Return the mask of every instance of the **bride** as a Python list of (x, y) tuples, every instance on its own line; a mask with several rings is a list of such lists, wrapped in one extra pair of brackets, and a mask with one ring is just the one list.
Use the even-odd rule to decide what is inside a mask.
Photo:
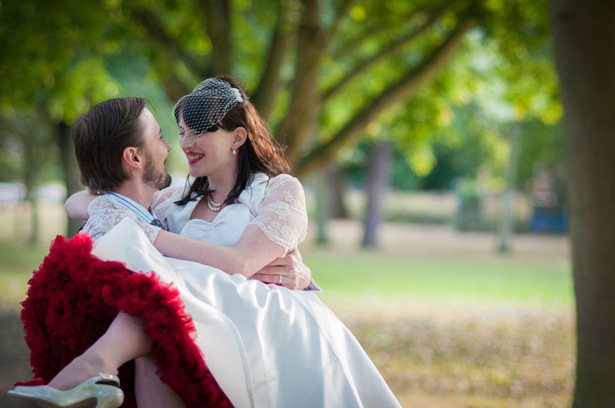
[[(232, 404), (237, 407), (399, 407), (398, 402), (354, 336), (313, 293), (292, 290), (247, 279), (272, 261), (294, 249), (305, 238), (307, 219), (303, 190), (298, 180), (286, 174), (288, 166), (271, 139), (264, 122), (235, 79), (225, 76), (204, 81), (190, 94), (182, 98), (173, 109), (180, 133), (180, 145), (188, 159), (191, 175), (197, 177), (187, 192), (180, 188), (167, 188), (154, 196), (152, 207), (158, 218), (168, 225), (169, 232), (138, 220), (124, 220), (96, 242), (92, 253), (102, 259), (123, 261), (131, 271), (154, 270), (162, 282), (176, 286), (196, 329), (195, 343), (213, 376)], [(120, 348), (129, 342), (131, 352), (124, 353), (126, 361), (147, 353), (152, 348), (144, 324), (136, 317), (120, 314), (117, 318), (126, 320), (121, 330), (109, 330), (99, 340)], [(96, 198), (89, 205), (89, 225), (108, 222), (110, 218), (120, 216), (107, 200)], [(75, 359), (49, 385), (83, 381), (85, 369)], [(181, 389), (176, 386), (162, 393), (150, 388), (153, 401), (160, 406), (180, 406)], [(88, 368), (92, 373), (117, 371), (121, 361), (114, 367), (93, 364)], [(156, 368), (152, 359), (142, 359), (142, 370), (154, 372)]]

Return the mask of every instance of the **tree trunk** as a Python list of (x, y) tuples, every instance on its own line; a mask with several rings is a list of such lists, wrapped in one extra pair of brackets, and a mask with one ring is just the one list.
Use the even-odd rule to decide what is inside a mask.
[(377, 228), (381, 218), (382, 212), (381, 207), (382, 197), (389, 182), (390, 174), (390, 166), (393, 149), (391, 142), (379, 142), (372, 147), (370, 154), (370, 159), (368, 171), (368, 180), (367, 187), (368, 203), (365, 220), (365, 229), (363, 243), (363, 247), (377, 247)]
[[(67, 197), (83, 189), (79, 183), (80, 172), (79, 171), (73, 142), (71, 134), (71, 127), (62, 121), (57, 126), (57, 137), (61, 160), (64, 173), (64, 179), (67, 193)], [(66, 237), (72, 237), (77, 233), (83, 223), (67, 217), (67, 224)]]
[(515, 182), (518, 166), (520, 147), (520, 125), (517, 121), (510, 125), (510, 136), (509, 134), (510, 149), (509, 162), (506, 171), (506, 181), (505, 190), (502, 194), (501, 198), (500, 219), (498, 233), (498, 251), (501, 253), (507, 253), (511, 251), (514, 223), (514, 202)]
[(291, 163), (296, 163), (310, 139), (316, 128), (320, 107), (317, 82), (320, 66), (319, 61), (323, 51), (323, 42), (325, 38), (325, 34), (320, 27), (320, 9), (318, 0), (302, 0), (303, 6), (300, 23), (297, 30), (297, 44), (296, 71), (292, 88), (292, 99), (287, 113), (276, 132), (276, 137), (281, 139), (287, 146), (286, 154)]
[(252, 102), (257, 108), (263, 117), (267, 119), (283, 86), (283, 81), (280, 74), (291, 38), (292, 34), (288, 28), (284, 15), (284, 10), (282, 10), (278, 23), (272, 35), (266, 65), (260, 79), (259, 84), (251, 99)]
[(555, 52), (564, 109), (570, 219), (577, 326), (577, 364), (573, 406), (577, 408), (594, 407), (615, 407), (615, 217), (613, 211), (615, 200), (615, 74), (615, 3), (607, 0), (588, 0), (583, 2), (568, 0), (551, 0), (550, 5), (551, 25), (555, 41)]
[(332, 219), (347, 219), (348, 215), (344, 198), (345, 189), (345, 178), (342, 169), (334, 163), (328, 166), (324, 172), (324, 178), (326, 191), (326, 195), (328, 203), (328, 213)]
[(316, 202), (316, 215), (317, 233), (316, 242), (321, 245), (325, 245), (329, 243), (329, 239), (326, 226), (330, 218), (328, 211), (326, 189), (324, 188), (326, 175), (322, 171), (313, 177)]
[(28, 242), (31, 246), (35, 246), (38, 242), (39, 229), (38, 202), (36, 194), (36, 189), (38, 182), (39, 170), (35, 163), (32, 162), (33, 157), (32, 152), (25, 152), (25, 161), (24, 182), (25, 192), (24, 203), (27, 203), (30, 214), (29, 231)]
[(211, 56), (214, 75), (227, 75), (232, 74), (233, 64), (233, 53), (231, 27), (231, 1), (227, 0), (202, 0), (200, 4), (205, 13), (206, 25), (206, 30), (211, 41), (212, 47), (212, 51)]

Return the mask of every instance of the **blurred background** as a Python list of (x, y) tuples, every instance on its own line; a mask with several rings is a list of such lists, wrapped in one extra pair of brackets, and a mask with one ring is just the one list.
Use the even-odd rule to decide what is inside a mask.
[(305, 185), (310, 219), (310, 233), (300, 249), (323, 291), (321, 297), (355, 333), (404, 407), (569, 407), (574, 383), (574, 318), (561, 105), (559, 99), (546, 2), (519, 0), (354, 0), (105, 0), (92, 3), (74, 0), (1, 0), (0, 9), (0, 237), (0, 406), (13, 382), (31, 378), (19, 312), (31, 273), (42, 261), (55, 235), (73, 235), (81, 224), (67, 221), (62, 205), (67, 195), (80, 190), (70, 131), (74, 119), (97, 103), (113, 97), (138, 96), (148, 98), (172, 150), (166, 165), (175, 185), (186, 183), (187, 163), (178, 145), (177, 131), (171, 112), (173, 104), (206, 77), (230, 73), (246, 86), (252, 101), (268, 120), (274, 137), (285, 144), (295, 173)]

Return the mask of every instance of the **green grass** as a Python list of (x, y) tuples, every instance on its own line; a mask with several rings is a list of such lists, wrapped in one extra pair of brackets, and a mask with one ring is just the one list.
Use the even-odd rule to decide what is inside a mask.
[(569, 266), (563, 263), (554, 263), (506, 260), (508, 259), (484, 260), (416, 259), (401, 257), (387, 257), (374, 253), (368, 253), (351, 255), (337, 255), (329, 253), (304, 253), (304, 260), (312, 269), (314, 278), (324, 290), (323, 299), (336, 297), (355, 298), (366, 296), (413, 300), (454, 300), (532, 302), (569, 304), (573, 299), (572, 281)]
[(48, 246), (39, 245), (32, 247), (22, 242), (17, 242), (5, 240), (0, 240), (0, 305), (4, 307), (18, 307), (18, 303), (24, 299), (28, 281), (32, 275), (32, 271), (39, 267), (48, 251)]
[[(324, 290), (323, 299), (349, 299), (365, 297), (401, 300), (456, 300), (529, 302), (570, 304), (573, 299), (571, 276), (569, 266), (563, 262), (557, 263), (518, 261), (503, 259), (476, 260), (424, 259), (385, 256), (377, 253), (339, 254), (318, 251), (305, 253), (304, 260), (311, 267), (315, 279)], [(33, 270), (38, 268), (48, 251), (48, 246), (39, 245), (33, 248), (24, 243), (0, 240), (0, 304), (15, 304), (23, 299), (27, 282)]]
[[(345, 252), (329, 249), (306, 249), (302, 255), (325, 292), (320, 296), (328, 306), (339, 308), (340, 316), (364, 347), (404, 407), (417, 406), (457, 408), (478, 407), (524, 408), (537, 407), (563, 408), (570, 405), (574, 374), (574, 322), (570, 306), (573, 302), (570, 266), (564, 259), (550, 262), (491, 257), (484, 259), (421, 259), (403, 255), (389, 256), (376, 252)], [(48, 252), (48, 243), (32, 248), (22, 242), (0, 238), (0, 308), (11, 308), (15, 313), (24, 298), (28, 280)], [(390, 317), (378, 314), (381, 305), (392, 305)], [(408, 300), (413, 310), (396, 307)]]

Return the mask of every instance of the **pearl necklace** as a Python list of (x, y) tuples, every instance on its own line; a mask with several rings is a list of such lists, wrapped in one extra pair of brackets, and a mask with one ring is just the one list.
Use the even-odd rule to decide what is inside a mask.
[(208, 206), (212, 211), (216, 212), (220, 212), (225, 205), (225, 203), (218, 204), (214, 202), (213, 201), (210, 194), (207, 195), (207, 200)]

